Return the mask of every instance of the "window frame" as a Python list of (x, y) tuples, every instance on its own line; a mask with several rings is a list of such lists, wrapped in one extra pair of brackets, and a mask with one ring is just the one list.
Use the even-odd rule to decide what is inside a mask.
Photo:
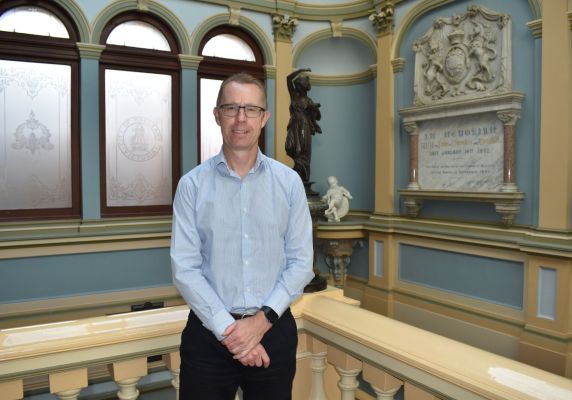
[[(100, 133), (99, 137), (100, 149), (100, 212), (102, 217), (124, 217), (172, 215), (172, 205), (132, 206), (111, 207), (107, 206), (106, 134), (105, 73), (106, 69), (162, 74), (171, 76), (172, 87), (171, 98), (171, 160), (172, 198), (174, 198), (177, 184), (180, 177), (180, 121), (181, 117), (180, 106), (180, 77), (179, 44), (175, 36), (166, 24), (157, 18), (138, 12), (129, 11), (113, 18), (102, 31), (100, 43), (106, 47), (102, 53), (99, 65), (99, 115)], [(153, 26), (161, 32), (168, 41), (171, 51), (157, 50), (125, 46), (106, 44), (107, 39), (112, 30), (122, 23), (134, 20), (145, 22)]]
[[(223, 80), (235, 73), (240, 72), (246, 72), (258, 79), (265, 85), (266, 79), (264, 68), (264, 57), (260, 46), (252, 36), (240, 27), (225, 25), (221, 25), (212, 29), (206, 33), (200, 42), (198, 54), (203, 57), (199, 65), (197, 75), (197, 163), (201, 163), (201, 83), (201, 78)], [(255, 57), (255, 62), (248, 61), (209, 56), (202, 56), (203, 49), (207, 42), (214, 37), (223, 34), (227, 34), (235, 36), (241, 39), (249, 45)], [(265, 128), (263, 128), (259, 140), (259, 147), (264, 154), (265, 151)]]
[(77, 43), (79, 38), (79, 34), (71, 18), (62, 9), (52, 2), (40, 0), (27, 1), (23, 0), (8, 0), (0, 4), (0, 15), (10, 9), (21, 6), (27, 6), (41, 8), (53, 13), (64, 25), (68, 32), (69, 38), (59, 38), (32, 34), (0, 31), (0, 50), (1, 58), (6, 60), (52, 64), (67, 65), (71, 68), (70, 82), (71, 86), (70, 95), (71, 106), (70, 133), (71, 206), (62, 208), (21, 209), (13, 210), (0, 209), (0, 221), (44, 220), (65, 219), (81, 219), (80, 134), (80, 71), (79, 67), (80, 59)]

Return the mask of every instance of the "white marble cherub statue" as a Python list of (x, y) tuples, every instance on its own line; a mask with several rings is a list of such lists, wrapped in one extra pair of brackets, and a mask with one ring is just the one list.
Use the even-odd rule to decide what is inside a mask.
[(329, 188), (326, 194), (322, 199), (328, 204), (328, 208), (324, 214), (327, 218), (329, 222), (338, 222), (349, 212), (349, 201), (352, 197), (349, 191), (343, 187), (338, 185), (338, 179), (334, 176), (330, 176), (328, 179)]

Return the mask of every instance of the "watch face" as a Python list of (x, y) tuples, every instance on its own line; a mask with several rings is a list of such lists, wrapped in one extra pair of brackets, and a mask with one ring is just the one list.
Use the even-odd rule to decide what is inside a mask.
[(278, 317), (277, 313), (270, 307), (266, 306), (263, 306), (261, 309), (264, 313), (268, 321), (272, 324), (273, 324), (277, 321)]

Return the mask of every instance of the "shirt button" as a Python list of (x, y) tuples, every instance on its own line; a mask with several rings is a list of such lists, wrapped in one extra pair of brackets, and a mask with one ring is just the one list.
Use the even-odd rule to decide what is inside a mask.
[(244, 234), (244, 238), (248, 238), (248, 234)]
[(248, 265), (249, 263), (249, 262), (247, 259), (244, 263), (246, 264), (244, 265)]
[(247, 212), (247, 208), (243, 208), (243, 212), (246, 213)]

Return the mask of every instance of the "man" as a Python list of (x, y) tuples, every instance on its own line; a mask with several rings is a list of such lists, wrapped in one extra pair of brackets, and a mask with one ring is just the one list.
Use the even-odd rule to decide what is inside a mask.
[(259, 136), (270, 115), (266, 108), (265, 90), (261, 82), (246, 74), (236, 74), (222, 82), (213, 116), (221, 129), (223, 145), (220, 153), (198, 166), (181, 178), (175, 195), (171, 251), (174, 283), (191, 308), (187, 325), (182, 334), (181, 345), (181, 375), (180, 400), (232, 400), (240, 385), (245, 400), (290, 399), (296, 363), (297, 330), (289, 306), (303, 291), (304, 286), (313, 278), (312, 263), (313, 256), (311, 219), (303, 185), (297, 173), (290, 168), (263, 155), (258, 148)]

